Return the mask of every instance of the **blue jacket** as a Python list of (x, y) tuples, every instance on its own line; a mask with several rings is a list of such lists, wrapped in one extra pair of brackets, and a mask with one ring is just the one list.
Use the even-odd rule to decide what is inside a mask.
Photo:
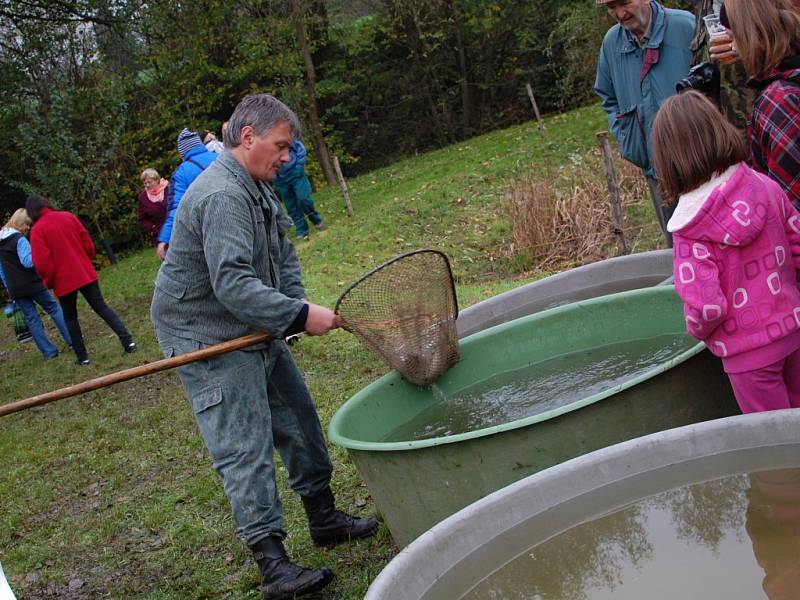
[(279, 171), (277, 177), (279, 178), (287, 176), (296, 168), (305, 166), (307, 162), (307, 151), (303, 144), (299, 139), (295, 139), (289, 149), (290, 159)]
[(168, 186), (167, 213), (166, 219), (158, 236), (158, 242), (169, 244), (175, 215), (182, 198), (189, 187), (202, 171), (210, 165), (220, 154), (208, 151), (205, 146), (197, 146), (189, 150), (184, 157), (184, 160), (174, 172)]
[[(634, 36), (619, 24), (614, 25), (606, 34), (602, 44), (598, 64), (595, 91), (602, 101), (602, 105), (607, 114), (611, 132), (617, 140), (623, 157), (645, 170), (645, 175), (654, 176), (650, 158), (650, 137), (655, 116), (663, 101), (676, 93), (676, 84), (687, 75), (692, 61), (690, 46), (694, 35), (695, 19), (690, 12), (666, 8), (654, 1), (649, 4), (653, 10), (649, 40), (645, 49), (640, 49)], [(658, 60), (650, 69), (644, 79), (640, 79), (646, 48), (658, 50)]]

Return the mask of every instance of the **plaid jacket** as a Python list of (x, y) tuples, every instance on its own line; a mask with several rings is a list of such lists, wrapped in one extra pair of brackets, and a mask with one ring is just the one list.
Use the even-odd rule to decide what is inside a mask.
[(749, 125), (749, 135), (753, 168), (768, 175), (780, 184), (795, 206), (800, 208), (800, 68), (785, 70), (775, 70), (766, 81), (760, 82), (764, 87), (754, 103)]

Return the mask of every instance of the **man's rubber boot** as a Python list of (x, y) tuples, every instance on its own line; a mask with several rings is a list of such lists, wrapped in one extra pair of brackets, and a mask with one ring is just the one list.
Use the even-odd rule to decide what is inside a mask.
[(299, 566), (290, 560), (280, 539), (270, 536), (259, 541), (250, 547), (261, 573), (261, 589), (264, 600), (286, 600), (312, 593), (321, 589), (330, 583), (335, 576), (328, 568), (310, 569)]
[(378, 521), (371, 517), (354, 517), (334, 508), (334, 497), (329, 487), (322, 492), (315, 497), (301, 497), (306, 512), (308, 516), (310, 533), (313, 541), (317, 546), (332, 547), (340, 543), (372, 536), (378, 531)]

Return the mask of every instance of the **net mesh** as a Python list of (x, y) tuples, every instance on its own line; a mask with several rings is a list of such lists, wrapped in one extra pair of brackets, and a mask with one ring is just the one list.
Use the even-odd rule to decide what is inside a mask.
[(369, 272), (344, 292), (337, 302), (335, 310), (343, 319), (345, 329), (355, 334), (367, 347), (380, 356), (404, 377), (417, 385), (431, 385), (459, 359), (456, 319), (458, 314), (454, 283), (448, 259), (443, 253), (432, 250), (418, 250), (398, 257)]

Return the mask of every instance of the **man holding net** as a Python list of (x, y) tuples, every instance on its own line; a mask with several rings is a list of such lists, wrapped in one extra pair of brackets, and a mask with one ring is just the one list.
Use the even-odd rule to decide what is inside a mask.
[(289, 157), (288, 150), (299, 131), (298, 119), (289, 108), (269, 94), (248, 96), (236, 107), (223, 136), (226, 151), (196, 179), (177, 210), (169, 251), (156, 279), (151, 314), (162, 351), (168, 358), (257, 331), (266, 331), (274, 341), (178, 368), (178, 372), (216, 470), (221, 474), (240, 537), (249, 545), (261, 570), (263, 598), (289, 598), (313, 592), (327, 585), (334, 576), (328, 569), (306, 569), (291, 562), (284, 549), (283, 511), (276, 487), (273, 444), (277, 449), (288, 472), (289, 485), (301, 496), (314, 542), (322, 547), (375, 534), (378, 526), (374, 518), (356, 518), (336, 510), (330, 484), (332, 470), (319, 420), (304, 381), (283, 339), (300, 331), (319, 336), (342, 325), (339, 317), (329, 309), (306, 301), (296, 253), (286, 234), (292, 224), (269, 185)]

